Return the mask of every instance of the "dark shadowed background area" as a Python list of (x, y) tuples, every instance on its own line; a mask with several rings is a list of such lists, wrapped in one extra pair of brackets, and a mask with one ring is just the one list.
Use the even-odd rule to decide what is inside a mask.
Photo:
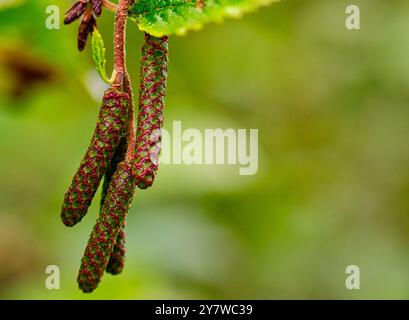
[[(103, 298), (107, 299), (310, 298), (409, 298), (409, 2), (405, 0), (386, 1), (378, 0), (289, 0), (274, 4), (242, 18), (209, 25), (200, 31), (170, 38), (170, 63), (165, 128), (171, 131), (173, 120), (181, 120), (183, 128), (259, 128), (259, 170), (255, 176), (239, 176), (237, 166), (162, 165), (153, 189), (137, 192), (128, 218), (126, 268), (120, 276), (105, 275), (98, 289), (92, 295), (84, 295), (77, 289), (76, 278), (81, 257), (98, 212), (99, 194), (82, 223), (73, 228), (64, 227), (59, 216), (63, 196), (86, 148), (95, 125), (103, 84), (94, 70), (89, 43), (83, 54), (76, 51), (77, 23), (54, 30), (45, 29), (46, 5), (55, 4), (64, 12), (72, 1), (1, 0), (0, 5), (0, 299)], [(128, 22), (127, 58), (135, 92), (138, 87), (140, 49), (144, 36), (133, 23)], [(108, 71), (112, 69), (112, 13), (105, 10), (98, 25), (107, 45)], [(352, 2), (361, 8), (361, 31), (348, 31), (345, 27), (345, 8)], [(345, 267), (356, 264), (361, 270), (361, 290), (350, 291), (345, 288)], [(46, 265), (58, 265), (61, 273), (61, 290), (46, 290)]]

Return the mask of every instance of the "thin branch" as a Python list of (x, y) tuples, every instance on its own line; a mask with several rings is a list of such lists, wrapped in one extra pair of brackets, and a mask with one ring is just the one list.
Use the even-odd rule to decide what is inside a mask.
[(114, 69), (118, 75), (114, 85), (120, 87), (118, 86), (122, 86), (123, 76), (124, 78), (126, 70), (125, 65), (125, 42), (126, 26), (126, 22), (128, 13), (129, 1), (131, 0), (119, 0), (117, 7), (115, 18), (114, 27)]

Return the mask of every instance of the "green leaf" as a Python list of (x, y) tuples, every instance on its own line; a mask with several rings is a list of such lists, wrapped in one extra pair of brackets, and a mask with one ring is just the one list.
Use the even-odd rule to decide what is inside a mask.
[(108, 79), (107, 77), (105, 68), (106, 64), (105, 48), (103, 39), (101, 35), (97, 29), (95, 28), (92, 33), (92, 38), (91, 42), (92, 46), (92, 54), (96, 69), (98, 72), (102, 80), (110, 85), (113, 81), (113, 79)]
[(245, 13), (253, 11), (262, 6), (265, 6), (281, 0), (137, 0), (135, 4), (130, 8), (129, 13), (130, 17), (135, 20), (140, 30), (144, 31), (154, 36), (159, 37), (172, 34), (183, 35), (190, 30), (199, 30), (204, 24), (212, 22), (222, 22), (224, 18), (229, 17), (239, 18)]

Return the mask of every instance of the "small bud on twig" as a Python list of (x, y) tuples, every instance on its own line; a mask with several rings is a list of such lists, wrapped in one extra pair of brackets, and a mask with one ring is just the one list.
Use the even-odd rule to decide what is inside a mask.
[(93, 32), (93, 31), (96, 26), (96, 20), (93, 13), (91, 9), (90, 8), (85, 11), (85, 12), (83, 16), (79, 27), (78, 36), (78, 47), (79, 51), (82, 51), (85, 47), (87, 39), (89, 34)]
[(95, 15), (98, 17), (100, 16), (102, 12), (102, 8), (103, 2), (102, 0), (91, 0), (92, 7)]
[(65, 195), (61, 213), (62, 222), (67, 226), (72, 226), (79, 222), (85, 215), (103, 176), (122, 138), (126, 135), (126, 131), (128, 120), (129, 94), (108, 89), (105, 93), (96, 128), (87, 151), (81, 163), (79, 168), (75, 174), (70, 187)]
[(168, 37), (157, 38), (145, 33), (145, 43), (142, 48), (141, 69), (140, 74), (141, 78), (139, 94), (139, 107), (135, 154), (134, 175), (135, 173), (139, 189), (146, 189), (152, 185), (158, 169), (158, 157), (160, 150), (161, 132), (163, 121), (163, 111), (165, 100), (167, 77), (168, 51)]
[(80, 0), (76, 2), (67, 10), (67, 12), (65, 14), (64, 24), (69, 24), (79, 18), (85, 11), (87, 6), (88, 0)]

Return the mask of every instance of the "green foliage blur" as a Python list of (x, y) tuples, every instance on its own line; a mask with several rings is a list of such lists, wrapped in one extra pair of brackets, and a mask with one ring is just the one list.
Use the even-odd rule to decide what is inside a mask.
[[(59, 216), (62, 199), (89, 141), (94, 128), (103, 85), (93, 66), (89, 42), (84, 53), (76, 50), (77, 23), (54, 30), (45, 29), (46, 7), (53, 2), (64, 12), (72, 2), (60, 0), (0, 0), (0, 299), (243, 299), (310, 298), (345, 299), (368, 298), (409, 298), (409, 2), (405, 0), (386, 1), (382, 0), (287, 0), (261, 9), (238, 20), (227, 20), (222, 24), (212, 24), (182, 37), (171, 36), (168, 93), (164, 127), (171, 132), (173, 120), (181, 120), (183, 128), (259, 128), (259, 169), (255, 176), (239, 176), (237, 166), (162, 165), (153, 188), (136, 193), (127, 224), (127, 263), (120, 276), (105, 275), (95, 293), (86, 296), (77, 288), (76, 277), (82, 254), (98, 212), (98, 195), (84, 220), (73, 228), (64, 227)], [(134, 89), (137, 97), (140, 52), (143, 36), (134, 23), (128, 22), (127, 58)], [(98, 25), (107, 47), (107, 71), (112, 70), (112, 12), (104, 11)], [(351, 32), (345, 28), (345, 8), (352, 2), (361, 8), (361, 30)], [(61, 273), (61, 290), (48, 290), (45, 286), (47, 265), (58, 265)], [(347, 290), (345, 269), (349, 265), (358, 265), (361, 272), (360, 290)]]

